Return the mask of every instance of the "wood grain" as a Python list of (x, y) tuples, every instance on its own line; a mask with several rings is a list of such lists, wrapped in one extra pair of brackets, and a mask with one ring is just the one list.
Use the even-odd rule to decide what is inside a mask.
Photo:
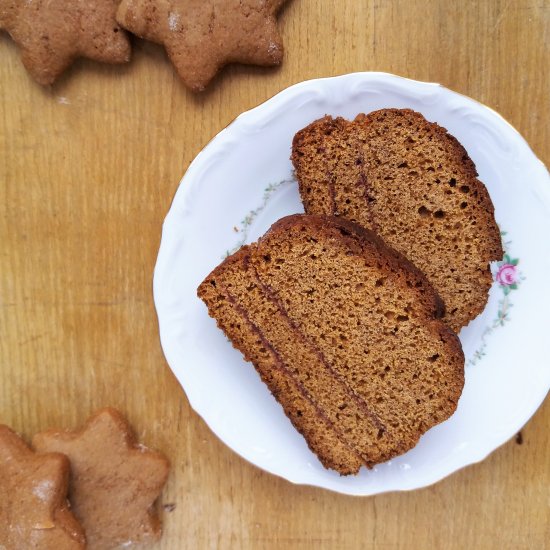
[(256, 469), (222, 445), (193, 411), (164, 360), (159, 343), (151, 286), (162, 221), (185, 168), (211, 137), (238, 115), (289, 85), (305, 79), (362, 70), (386, 71), (421, 80), (436, 81), (495, 108), (523, 134), (542, 161), (549, 162), (550, 4), (545, 0), (488, 1), (406, 0), (294, 0), (285, 7), (279, 21), (287, 50), (280, 70), (233, 66), (223, 71), (206, 93), (194, 96), (181, 85), (160, 47), (136, 40), (132, 64), (115, 68), (81, 60), (51, 89), (43, 89), (31, 81), (19, 62), (17, 49), (5, 33), (0, 34), (0, 392), (0, 420), (28, 436), (50, 426), (77, 426), (95, 409), (108, 404), (125, 411), (146, 444), (163, 450), (173, 461), (173, 470), (162, 501), (176, 506), (165, 514), (165, 533), (158, 549), (232, 548), (237, 549), (307, 548), (448, 549), (539, 549), (548, 547), (550, 536), (550, 436), (550, 403), (546, 402), (522, 431), (523, 444), (512, 440), (481, 463), (468, 468), (425, 490), (357, 499), (290, 484)]

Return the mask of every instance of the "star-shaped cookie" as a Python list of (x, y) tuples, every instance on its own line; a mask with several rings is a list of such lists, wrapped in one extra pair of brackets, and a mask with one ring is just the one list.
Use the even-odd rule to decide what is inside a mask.
[(0, 29), (5, 29), (20, 47), (22, 61), (35, 80), (43, 85), (52, 84), (61, 73), (78, 57), (86, 57), (97, 61), (109, 63), (121, 63), (129, 61), (131, 48), (127, 34), (116, 22), (115, 17), (118, 0), (0, 0)]
[(283, 53), (282, 41), (277, 29), (276, 14), (286, 0), (122, 0), (117, 13), (117, 20), (122, 26), (138, 36), (164, 45), (171, 60), (185, 84), (195, 91), (202, 91), (222, 66), (232, 62), (266, 66), (277, 65), (281, 62)]
[(73, 432), (49, 430), (36, 435), (32, 440), (36, 450), (61, 452), (69, 457), (71, 464), (71, 484), (69, 495), (75, 515), (83, 525), (90, 548), (108, 549), (153, 541), (160, 537), (161, 526), (154, 504), (166, 481), (169, 469), (169, 462), (162, 454), (152, 451), (137, 443), (132, 429), (124, 417), (115, 409), (107, 408), (99, 411), (90, 418), (82, 429)]
[(66, 456), (56, 453), (39, 454), (32, 451), (18, 435), (6, 426), (0, 424), (0, 548), (10, 549), (39, 548), (45, 550), (77, 550), (85, 548), (85, 538), (82, 528), (68, 508), (67, 494), (69, 478), (69, 462)]

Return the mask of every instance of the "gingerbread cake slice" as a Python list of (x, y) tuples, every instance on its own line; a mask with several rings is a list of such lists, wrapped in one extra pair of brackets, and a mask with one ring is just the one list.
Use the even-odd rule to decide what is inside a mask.
[(198, 295), (207, 305), (209, 312), (234, 345), (254, 366), (293, 424), (325, 467), (334, 469), (343, 474), (356, 474), (362, 465), (369, 467), (410, 450), (428, 429), (448, 418), (455, 410), (464, 382), (464, 358), (458, 338), (438, 316), (441, 311), (441, 301), (423, 274), (401, 255), (388, 247), (373, 233), (343, 219), (323, 216), (294, 215), (279, 220), (257, 243), (243, 247), (217, 267), (199, 286)]
[(503, 253), (499, 230), (494, 217), (494, 208), (486, 188), (478, 178), (474, 164), (461, 144), (442, 127), (425, 119), (421, 114), (407, 109), (385, 109), (366, 115), (360, 115), (353, 121), (327, 116), (314, 122), (296, 134), (293, 141), (292, 159), (306, 213), (341, 216), (376, 232), (392, 247), (403, 254), (424, 272), (444, 301), (446, 322), (456, 331), (474, 319), (485, 307), (492, 280), (489, 263), (502, 258)]

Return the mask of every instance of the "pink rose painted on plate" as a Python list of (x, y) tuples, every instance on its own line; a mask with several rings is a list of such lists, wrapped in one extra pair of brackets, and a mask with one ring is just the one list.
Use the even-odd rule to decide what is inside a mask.
[(500, 266), (496, 275), (496, 281), (503, 286), (507, 286), (512, 285), (516, 283), (518, 279), (517, 266), (512, 264), (505, 263)]
[[(488, 336), (498, 328), (503, 326), (510, 321), (510, 311), (512, 307), (511, 294), (517, 290), (525, 277), (518, 268), (519, 258), (512, 257), (508, 251), (511, 245), (511, 241), (505, 241), (503, 237), (503, 248), (506, 251), (501, 262), (497, 263), (493, 272), (495, 280), (502, 295), (498, 302), (498, 308), (496, 318), (481, 332), (481, 345), (467, 361), (467, 366), (473, 366), (485, 356)], [(501, 236), (504, 237), (506, 233), (501, 231)]]
[(502, 261), (497, 264), (497, 270), (494, 276), (495, 280), (501, 287), (505, 296), (507, 296), (512, 290), (516, 290), (522, 277), (518, 269), (519, 259), (511, 257), (508, 253), (505, 253)]

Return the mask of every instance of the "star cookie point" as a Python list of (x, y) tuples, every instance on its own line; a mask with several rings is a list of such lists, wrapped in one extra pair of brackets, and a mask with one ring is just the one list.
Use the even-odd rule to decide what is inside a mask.
[(26, 68), (36, 81), (45, 86), (53, 84), (63, 71), (69, 67), (76, 58), (85, 57), (101, 62), (114, 63), (128, 62), (130, 55), (130, 44), (127, 34), (116, 22), (115, 15), (117, 4), (116, 0), (78, 0), (70, 2), (63, 0), (0, 0), (0, 29), (5, 29), (20, 48), (22, 62)]
[(109, 408), (96, 411), (80, 430), (70, 431), (49, 430), (36, 435), (33, 440), (34, 446), (40, 450), (57, 451), (67, 455), (71, 461), (72, 481), (70, 496), (75, 514), (81, 521), (86, 531), (90, 546), (101, 548), (114, 546), (129, 542), (141, 543), (157, 540), (161, 534), (161, 523), (155, 508), (155, 503), (166, 481), (170, 465), (165, 456), (138, 443), (132, 428), (122, 414), (115, 409)]
[(286, 0), (122, 0), (117, 12), (117, 20), (122, 26), (140, 37), (162, 44), (183, 82), (194, 91), (202, 91), (222, 67), (230, 63), (238, 63), (268, 66), (280, 64), (283, 56), (283, 43), (277, 28), (276, 14)]
[(84, 532), (68, 507), (67, 494), (69, 478), (69, 463), (66, 456), (56, 453), (34, 453), (15, 432), (6, 426), (0, 424), (0, 493), (2, 497), (0, 507), (0, 548), (41, 548), (47, 550), (79, 550), (85, 548), (86, 542)]

